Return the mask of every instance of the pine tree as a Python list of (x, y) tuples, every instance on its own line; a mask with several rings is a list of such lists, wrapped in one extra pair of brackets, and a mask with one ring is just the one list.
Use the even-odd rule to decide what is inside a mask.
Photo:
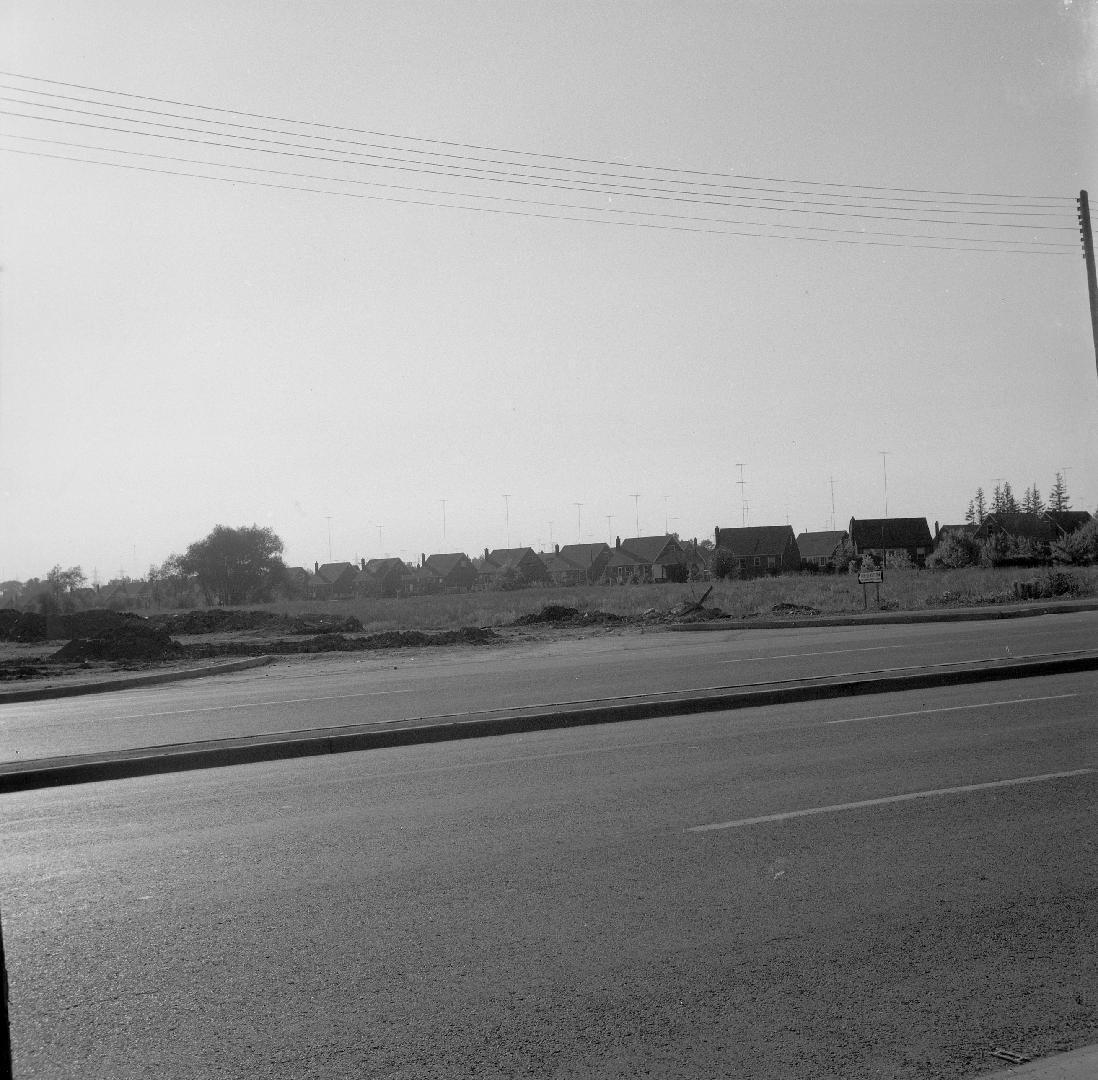
[(1057, 471), (1055, 483), (1050, 492), (1048, 509), (1054, 511), (1066, 511), (1071, 509), (1065, 482), (1061, 473)]
[(1001, 484), (997, 482), (993, 492), (991, 504), (991, 512), (997, 514), (1004, 512), (1003, 497), (1003, 492)]
[(1021, 512), (1036, 515), (1041, 513), (1046, 509), (1038, 489), (1035, 482), (1030, 489), (1026, 489), (1021, 505)]
[(974, 501), (970, 499), (965, 515), (965, 522), (969, 524), (977, 524), (976, 519), (976, 513)]
[(975, 499), (975, 503), (976, 525), (982, 525), (987, 515), (987, 507), (985, 495), (981, 486), (977, 488)]
[(1003, 506), (1001, 512), (1006, 513), (1019, 513), (1019, 506), (1017, 501), (1013, 494), (1012, 488), (1009, 481), (1004, 481), (1001, 494)]

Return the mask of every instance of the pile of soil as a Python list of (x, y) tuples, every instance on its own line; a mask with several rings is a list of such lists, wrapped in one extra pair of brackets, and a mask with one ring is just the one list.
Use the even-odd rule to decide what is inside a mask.
[(539, 612), (527, 614), (516, 619), (511, 625), (518, 626), (527, 626), (541, 624), (587, 625), (598, 623), (616, 623), (625, 621), (623, 616), (601, 611), (582, 611), (568, 606), (551, 604), (544, 607)]
[(401, 648), (417, 648), (463, 644), (483, 645), (492, 644), (500, 640), (496, 632), (486, 628), (467, 627), (458, 630), (433, 632), (409, 631), (392, 631), (363, 636), (347, 637), (342, 634), (321, 634), (300, 640), (239, 641), (196, 643), (180, 647), (186, 656), (201, 659), (232, 655), (285, 655)]
[(0, 682), (37, 678), (45, 674), (42, 670), (26, 664), (9, 665), (0, 666)]
[(819, 616), (822, 612), (810, 606), (794, 604), (794, 603), (783, 602), (776, 605), (771, 609), (771, 614), (782, 617), (806, 617)]
[(152, 617), (150, 621), (170, 634), (203, 635), (231, 631), (271, 629), (282, 626), (286, 618), (275, 612), (226, 608), (211, 608), (168, 614), (159, 614)]
[(0, 641), (26, 643), (47, 640), (47, 621), (44, 615), (33, 612), (23, 612), (10, 609), (0, 610)]
[(307, 615), (286, 619), (285, 628), (286, 632), (292, 634), (330, 634), (357, 633), (363, 631), (363, 626), (358, 617), (321, 614)]
[(93, 637), (73, 639), (51, 656), (53, 660), (68, 661), (101, 660), (111, 661), (132, 660), (160, 660), (177, 658), (183, 654), (183, 647), (171, 638), (167, 631), (150, 625), (143, 621), (107, 630)]

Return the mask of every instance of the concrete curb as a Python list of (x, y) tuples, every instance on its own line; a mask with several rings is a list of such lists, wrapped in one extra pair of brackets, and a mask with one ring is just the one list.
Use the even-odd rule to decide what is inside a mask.
[(1011, 1066), (993, 1073), (981, 1074), (980, 1080), (1008, 1080), (1008, 1078), (1030, 1078), (1030, 1080), (1089, 1080), (1098, 1075), (1098, 1045), (1091, 1045), (1072, 1051), (1056, 1054), (1020, 1065)]
[(109, 692), (139, 687), (152, 686), (244, 670), (266, 665), (271, 662), (272, 657), (265, 655), (204, 667), (171, 672), (132, 676), (93, 683), (77, 683), (65, 686), (42, 687), (0, 692), (0, 704), (34, 701)]
[(571, 727), (728, 710), (963, 684), (1098, 670), (1098, 653), (1031, 662), (1008, 663), (992, 667), (938, 670), (827, 683), (812, 683), (752, 691), (729, 690), (688, 697), (565, 709), (540, 713), (476, 714), (439, 723), (428, 719), (403, 721), (396, 725), (329, 728), (84, 755), (0, 764), (0, 794), (44, 788), (260, 762)]
[(826, 627), (853, 625), (876, 625), (998, 620), (1080, 612), (1098, 611), (1098, 601), (1070, 602), (1066, 601), (1037, 605), (979, 608), (949, 609), (922, 611), (881, 612), (865, 614), (854, 613), (842, 615), (781, 619), (716, 619), (705, 622), (670, 624), (666, 629), (677, 632), (699, 632), (738, 629), (780, 629)]

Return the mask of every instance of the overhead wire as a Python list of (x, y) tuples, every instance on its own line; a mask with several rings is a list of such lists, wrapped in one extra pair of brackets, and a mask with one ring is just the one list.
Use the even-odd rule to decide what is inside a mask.
[[(275, 189), (410, 205), (552, 220), (715, 235), (781, 239), (842, 244), (994, 253), (998, 254), (1063, 255), (1068, 251), (1026, 250), (1026, 241), (1013, 241), (1019, 246), (1012, 248), (993, 248), (977, 246), (962, 246), (951, 243), (926, 243), (921, 241), (935, 238), (925, 237), (914, 243), (874, 239), (884, 234), (867, 233), (856, 239), (791, 235), (768, 232), (747, 232), (742, 230), (694, 227), (577, 216), (573, 214), (517, 210), (415, 199), (358, 192), (332, 191), (299, 185), (279, 184), (256, 180), (203, 174), (118, 162), (113, 162), (4, 147), (0, 147), (0, 152), (174, 176)], [(974, 245), (988, 242), (978, 238), (964, 242)], [(720, 219), (698, 219), (719, 225)], [(558, 210), (583, 209), (557, 205)], [(455, 197), (479, 197), (450, 194)], [(206, 163), (211, 167), (218, 167), (213, 163)], [(341, 182), (334, 178), (328, 178), (333, 182)]]
[[(347, 158), (306, 152), (307, 148), (297, 144), (263, 140), (291, 149), (275, 149), (265, 146), (242, 147), (216, 139), (199, 139), (162, 132), (147, 132), (61, 117), (40, 116), (0, 108), (0, 115), (79, 127), (147, 138), (165, 139), (228, 150), (271, 154), (338, 164), (387, 169), (482, 182), (513, 184), (566, 191), (736, 208), (869, 220), (915, 222), (935, 225), (950, 224), (974, 228), (1036, 229), (1074, 232), (1073, 225), (1057, 226), (1007, 222), (963, 221), (895, 214), (870, 214), (851, 209), (818, 209), (807, 205), (771, 207), (731, 200), (719, 201), (709, 198), (694, 198), (692, 193), (670, 195), (631, 191), (627, 186), (615, 188), (579, 188), (573, 185), (547, 179), (531, 179), (525, 173), (514, 176), (485, 176), (445, 169), (426, 168), (419, 164), (399, 164), (403, 159), (385, 159), (367, 164)], [(163, 124), (194, 134), (217, 134), (203, 129)], [(118, 119), (104, 114), (90, 114), (105, 119)], [(1061, 216), (1022, 213), (1018, 216)], [(784, 202), (767, 198), (766, 202)], [(0, 94), (0, 101), (10, 100)]]
[[(470, 163), (505, 165), (513, 169), (518, 163), (501, 159), (484, 158), (445, 152), (395, 146), (388, 144), (349, 139), (242, 123), (229, 120), (206, 120), (185, 114), (92, 99), (48, 91), (41, 91), (0, 83), (0, 88), (20, 93), (127, 111), (221, 126), (308, 139), (319, 142), (345, 143), (352, 146), (391, 150), (428, 157), (444, 157), (467, 163), (466, 167), (474, 167)], [(1008, 206), (985, 199), (979, 201), (881, 196), (889, 202), (941, 205), (951, 203), (965, 210), (980, 206), (995, 207), (1002, 213), (1016, 212), (1020, 209), (1035, 209), (1050, 210), (1047, 204), (1035, 202), (1014, 202)], [(659, 183), (666, 184), (694, 184), (698, 186), (732, 190), (739, 192), (760, 191), (767, 194), (786, 195), (817, 195), (821, 193), (787, 188), (761, 188), (756, 185), (744, 184), (711, 183), (694, 179), (682, 180), (668, 177)], [(632, 173), (618, 173), (593, 170), (579, 170), (550, 165), (543, 162), (532, 166), (550, 171), (596, 176), (602, 178), (648, 180), (653, 179)], [(69, 107), (2, 97), (0, 100), (15, 101), (37, 107), (80, 112)], [(153, 124), (160, 126), (175, 126), (127, 117), (92, 113), (100, 118), (105, 116), (125, 122)], [(832, 200), (867, 198), (865, 194), (830, 192), (827, 197)], [(226, 138), (246, 139), (229, 132), (217, 132)], [(758, 196), (739, 195), (743, 198), (762, 198)], [(663, 190), (654, 186), (650, 190)], [(818, 205), (834, 205), (829, 202)], [(415, 159), (396, 159), (410, 161)]]
[(303, 121), (280, 116), (183, 101), (57, 80), (16, 72), (0, 70), (0, 76), (150, 102), (269, 121), (310, 126), (328, 130), (425, 143), (488, 152), (541, 157), (551, 160), (625, 168), (639, 168), (655, 171), (675, 172), (685, 175), (743, 179), (761, 182), (798, 183), (808, 186), (850, 188), (873, 191), (896, 191), (907, 194), (929, 194), (987, 198), (1020, 199), (1036, 199), (1070, 202), (1070, 197), (1058, 195), (1024, 195), (996, 192), (981, 192), (843, 183), (828, 181), (774, 177), (625, 162), (612, 159), (585, 158), (551, 153), (519, 150), (496, 146), (417, 136), (409, 136), (318, 121)]

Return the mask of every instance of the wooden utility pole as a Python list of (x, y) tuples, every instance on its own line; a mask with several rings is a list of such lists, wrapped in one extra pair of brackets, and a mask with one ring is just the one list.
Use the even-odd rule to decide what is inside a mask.
[(1098, 279), (1096, 275), (1094, 247), (1090, 216), (1088, 194), (1086, 190), (1081, 190), (1078, 199), (1078, 215), (1087, 274), (1092, 331), (1095, 349), (1096, 367), (1098, 369)]

